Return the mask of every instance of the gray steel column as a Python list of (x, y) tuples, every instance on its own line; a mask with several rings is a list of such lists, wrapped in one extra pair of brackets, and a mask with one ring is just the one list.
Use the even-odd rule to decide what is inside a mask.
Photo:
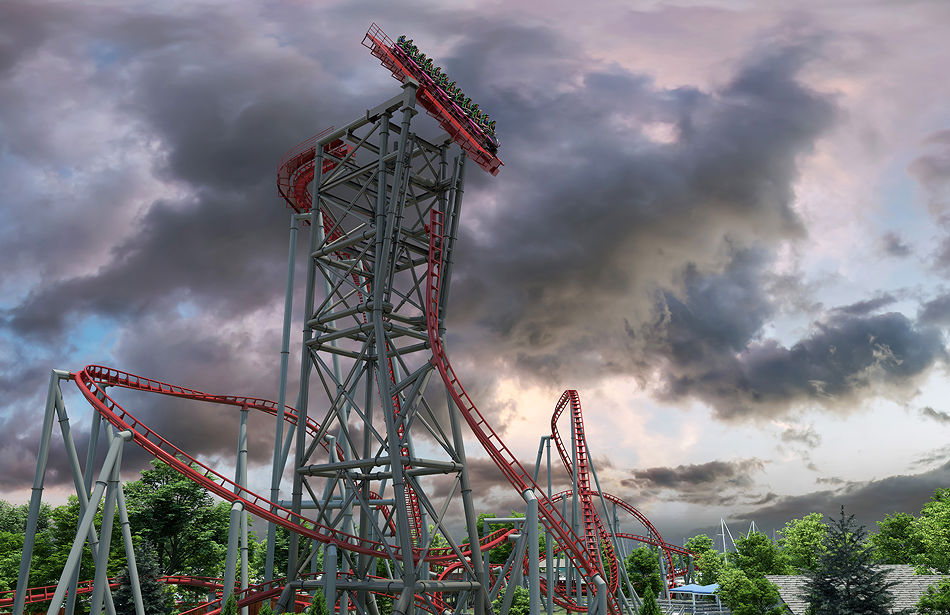
[[(398, 542), (404, 561), (410, 561), (413, 546), (408, 517), (408, 500), (406, 482), (401, 454), (401, 444), (395, 424), (394, 408), (390, 391), (390, 380), (383, 308), (384, 280), (388, 278), (388, 264), (385, 256), (390, 253), (394, 216), (393, 207), (388, 207), (384, 172), (386, 164), (382, 154), (378, 159), (381, 186), (378, 190), (375, 217), (375, 256), (373, 279), (373, 304), (371, 314), (373, 329), (373, 346), (376, 357), (375, 363), (376, 379), (383, 415), (386, 422), (389, 459), (392, 475), (398, 532)], [(412, 108), (407, 106), (403, 111), (402, 132), (399, 143), (403, 147), (408, 135)], [(412, 565), (404, 565), (402, 573), (403, 582), (407, 588), (413, 588), (417, 576)], [(388, 139), (389, 113), (382, 115), (380, 131), (381, 154)], [(394, 610), (400, 615), (408, 615), (412, 609), (412, 603), (406, 605), (406, 611)], [(397, 159), (397, 172), (394, 176), (394, 185), (398, 180), (402, 157)]]
[(525, 535), (528, 542), (529, 600), (530, 615), (540, 615), (540, 587), (539, 564), (540, 555), (539, 551), (538, 508), (538, 499), (531, 489), (525, 491), (523, 495), (526, 501)]
[[(84, 476), (81, 469), (63, 397), (61, 387), (57, 386), (55, 392), (55, 407), (59, 420), (60, 428), (75, 487), (79, 505), (79, 513), (80, 517), (84, 514), (88, 504), (88, 490), (86, 489)], [(72, 615), (75, 611), (77, 596), (76, 590), (81, 567), (77, 567), (71, 579), (67, 593), (65, 611), (66, 615)], [(90, 552), (94, 558), (98, 558), (98, 545), (99, 539), (93, 526), (89, 533)], [(112, 598), (111, 588), (105, 585), (105, 603), (107, 615), (116, 615)], [(106, 435), (110, 444), (114, 438), (111, 426), (107, 426)], [(101, 420), (96, 425), (97, 432), (102, 422), (97, 411), (92, 412)], [(90, 477), (92, 468), (90, 465), (89, 470)]]
[(90, 615), (100, 615), (103, 602), (103, 595), (108, 589), (108, 566), (110, 553), (112, 533), (116, 509), (117, 491), (119, 484), (119, 468), (121, 464), (122, 452), (121, 444), (119, 444), (116, 458), (109, 476), (100, 529), (100, 538), (95, 563), (95, 572), (93, 590), (90, 608)]
[(324, 596), (326, 601), (329, 614), (332, 615), (336, 612), (335, 607), (336, 603), (337, 565), (337, 549), (335, 545), (330, 544), (325, 548), (323, 562), (323, 574), (325, 587)]
[[(286, 408), (286, 392), (289, 362), (290, 333), (292, 317), (293, 291), (295, 272), (295, 263), (298, 222), (297, 214), (293, 211), (290, 216), (290, 232), (288, 254), (288, 266), (281, 342), (279, 387), (277, 404), (274, 449), (271, 482), (270, 501), (275, 502), (279, 500), (279, 489), (284, 467), (282, 456), (284, 414)], [(276, 539), (276, 524), (268, 522), (264, 580), (268, 581), (274, 579), (273, 575)]]
[(29, 582), (29, 571), (35, 542), (35, 538), (49, 452), (49, 447), (56, 401), (56, 392), (59, 387), (59, 380), (68, 378), (69, 373), (59, 370), (52, 370), (49, 381), (47, 398), (34, 477), (20, 566), (14, 600), (13, 615), (22, 615), (24, 609), (26, 593)]
[(109, 475), (115, 463), (121, 445), (132, 438), (132, 431), (122, 431), (111, 444), (88, 505), (78, 527), (74, 541), (50, 605), (47, 615), (55, 615), (59, 610), (67, 589), (67, 582), (78, 565), (86, 538), (92, 527), (98, 505), (103, 496)]
[(598, 574), (593, 577), (594, 584), (596, 587), (596, 603), (592, 601), (588, 599), (588, 614), (593, 615), (594, 605), (596, 605), (596, 615), (607, 615), (607, 585), (604, 579)]
[[(247, 458), (248, 454), (247, 441), (247, 430), (248, 410), (246, 405), (241, 407), (241, 415), (239, 427), (238, 450), (235, 482), (243, 488), (247, 489)], [(239, 521), (240, 525), (241, 585), (242, 590), (247, 589), (249, 580), (248, 567), (248, 512), (242, 507)], [(244, 606), (241, 610), (242, 615), (248, 615), (248, 607)]]
[[(304, 324), (301, 348), (301, 360), (297, 412), (297, 423), (300, 428), (296, 430), (296, 457), (293, 476), (292, 503), (293, 512), (300, 514), (303, 488), (302, 481), (303, 477), (296, 469), (305, 463), (303, 457), (306, 450), (306, 431), (305, 427), (308, 417), (309, 387), (311, 366), (310, 351), (307, 342), (312, 338), (313, 330), (309, 323), (314, 307), (314, 299), (313, 294), (316, 281), (316, 269), (313, 257), (317, 244), (317, 226), (320, 207), (320, 197), (319, 190), (322, 173), (323, 150), (318, 143), (315, 148), (314, 174), (312, 200), (312, 207), (309, 213), (310, 235), (304, 313)], [(299, 537), (295, 532), (291, 532), (289, 537), (287, 582), (295, 580), (297, 575)], [(286, 610), (287, 604), (278, 604), (278, 609)]]
[(120, 523), (125, 548), (129, 580), (132, 592), (136, 615), (144, 615), (144, 609), (132, 538), (123, 487), (120, 480), (118, 487), (118, 495), (117, 500)]
[(469, 537), (471, 548), (471, 562), (477, 580), (481, 587), (475, 594), (475, 615), (483, 615), (492, 611), (488, 594), (488, 582), (489, 578), (486, 568), (490, 559), (486, 557), (483, 564), (482, 552), (479, 548), (479, 542), (477, 526), (477, 513), (474, 506), (472, 495), (472, 488), (467, 466), (463, 435), (459, 418), (459, 411), (455, 406), (450, 394), (446, 391), (447, 402), (454, 447), (458, 458), (457, 461), (463, 466), (460, 475), (460, 493), (462, 500), (467, 532)]
[(234, 593), (234, 588), (236, 573), (236, 563), (238, 547), (238, 536), (240, 524), (240, 515), (243, 511), (243, 502), (234, 502), (230, 511), (230, 519), (227, 550), (225, 566), (225, 573), (223, 581), (222, 602), (222, 607), (228, 595)]

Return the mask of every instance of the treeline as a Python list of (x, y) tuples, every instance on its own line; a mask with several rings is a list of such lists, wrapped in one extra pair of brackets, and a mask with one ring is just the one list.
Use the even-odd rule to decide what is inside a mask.
[[(696, 554), (696, 582), (703, 584), (720, 583), (720, 598), (737, 615), (761, 615), (774, 613), (779, 600), (776, 586), (765, 579), (766, 575), (804, 574), (814, 577), (835, 572), (822, 572), (829, 564), (841, 568), (841, 549), (851, 549), (851, 561), (862, 560), (868, 570), (876, 564), (910, 564), (922, 573), (950, 574), (950, 489), (939, 489), (917, 515), (894, 513), (877, 522), (877, 531), (869, 536), (842, 512), (840, 520), (827, 519), (817, 512), (787, 522), (776, 540), (756, 531), (735, 540), (735, 551), (724, 555), (715, 550), (713, 540), (703, 533), (688, 540), (685, 546)], [(222, 578), (227, 543), (230, 505), (225, 502), (215, 502), (207, 491), (157, 460), (139, 479), (124, 484), (128, 512), (140, 569), (148, 569), (151, 576), (182, 575)], [(75, 495), (61, 507), (41, 506), (30, 576), (31, 588), (57, 584), (74, 539), (80, 511)], [(27, 505), (15, 506), (0, 500), (0, 591), (13, 590), (16, 585), (27, 515)], [(662, 584), (655, 548), (634, 549), (623, 564), (638, 594), (656, 596)], [(950, 614), (950, 583), (945, 583), (927, 595), (918, 610), (923, 615)], [(108, 574), (113, 577), (123, 576), (126, 561), (119, 523), (113, 525)], [(248, 565), (251, 579), (264, 578), (265, 545), (254, 536), (249, 542)], [(181, 587), (164, 590), (167, 601), (200, 601), (207, 591)], [(288, 538), (286, 530), (279, 530), (274, 570), (277, 575), (286, 569)], [(94, 567), (88, 545), (84, 546), (79, 579), (92, 579)], [(497, 565), (506, 561), (511, 545), (506, 543), (491, 553), (490, 561)], [(46, 611), (47, 604), (26, 605), (29, 611)], [(495, 515), (479, 515), (478, 530), (482, 534), (482, 521)], [(516, 596), (519, 611), (527, 595)]]
[[(154, 461), (138, 480), (124, 483), (124, 491), (139, 570), (146, 568), (157, 576), (177, 574), (218, 578), (222, 577), (228, 538), (230, 506), (227, 502), (216, 502), (207, 491), (161, 462)], [(57, 585), (73, 542), (80, 517), (79, 499), (72, 495), (65, 505), (54, 507), (41, 505), (28, 585), (38, 587)], [(15, 590), (23, 545), (29, 505), (14, 506), (0, 499), (0, 591)], [(120, 525), (116, 520), (111, 538), (108, 571), (109, 577), (119, 577), (125, 572), (126, 560)], [(266, 547), (252, 533), (249, 542), (248, 566), (251, 578), (263, 578)], [(181, 587), (168, 591), (168, 600), (199, 600), (208, 590)], [(278, 537), (274, 569), (280, 571), (286, 569), (287, 531), (280, 531)], [(88, 544), (83, 549), (79, 580), (93, 579), (94, 563)], [(48, 604), (27, 605), (28, 612), (46, 611)], [(96, 526), (101, 527), (101, 509), (96, 517)]]
[[(825, 518), (821, 513), (812, 513), (786, 523), (774, 541), (764, 533), (754, 532), (735, 539), (735, 551), (723, 554), (715, 550), (712, 538), (704, 534), (689, 539), (684, 546), (696, 554), (696, 582), (705, 585), (718, 583), (720, 597), (735, 615), (760, 615), (781, 613), (777, 587), (766, 579), (765, 575), (805, 575), (812, 579), (824, 577), (838, 579), (853, 574), (864, 575), (869, 587), (879, 587), (884, 582), (874, 569), (877, 564), (908, 564), (923, 574), (950, 574), (950, 489), (938, 489), (917, 515), (894, 513), (877, 522), (877, 531), (870, 535), (842, 511), (840, 518)], [(637, 589), (655, 593), (661, 589), (659, 567), (655, 550), (642, 548), (634, 551), (625, 561), (629, 577), (640, 579)], [(923, 615), (950, 614), (950, 583), (945, 582), (927, 594), (917, 609)]]

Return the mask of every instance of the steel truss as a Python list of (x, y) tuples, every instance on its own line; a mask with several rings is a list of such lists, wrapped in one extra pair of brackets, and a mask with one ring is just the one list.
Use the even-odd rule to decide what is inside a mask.
[[(373, 591), (378, 591), (380, 574), (392, 578), (383, 585), (398, 593), (396, 613), (411, 611), (417, 594), (433, 612), (449, 608), (442, 595), (458, 594), (452, 601), (460, 610), (474, 595), (477, 613), (485, 610), (487, 595), (480, 550), (469, 548), (447, 520), (459, 512), (452, 504), (461, 500), (466, 534), (477, 536), (460, 422), (443, 389), (430, 380), (434, 370), (426, 325), (426, 277), (431, 211), (437, 211), (450, 222), (452, 245), (463, 194), (465, 155), (449, 158), (450, 139), (434, 144), (411, 131), (418, 85), (409, 81), (401, 93), (341, 129), (327, 132), (313, 143), (315, 177), (305, 221), (310, 225), (298, 411), (301, 420), (313, 415), (321, 427), (315, 435), (296, 430), (291, 510), (299, 515), (313, 502), (317, 522), (358, 537), (360, 542), (381, 544), (378, 555), (341, 550), (324, 554), (324, 591), (329, 602), (364, 613), (376, 613)], [(303, 545), (292, 533), (285, 594), (277, 606), (282, 609), (292, 589), (307, 585), (297, 579), (311, 563), (316, 545)], [(450, 579), (432, 577), (431, 565), (449, 556), (459, 563)], [(317, 444), (329, 439), (336, 443), (328, 457)], [(447, 298), (449, 277), (444, 276), (443, 299)], [(339, 557), (339, 575), (330, 574)]]

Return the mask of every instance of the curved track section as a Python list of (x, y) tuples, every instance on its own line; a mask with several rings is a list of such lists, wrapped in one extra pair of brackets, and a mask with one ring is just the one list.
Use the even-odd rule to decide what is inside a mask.
[[(526, 491), (533, 490), (538, 500), (539, 517), (543, 525), (557, 540), (589, 583), (600, 574), (599, 565), (592, 560), (579, 539), (551, 500), (546, 497), (543, 490), (493, 429), (466, 392), (448, 359), (439, 334), (441, 280), (443, 268), (443, 214), (434, 208), (430, 215), (430, 233), (427, 278), (426, 325), (433, 356), (432, 360), (461, 414), (484, 449), (513, 486), (522, 494)], [(614, 597), (608, 591), (607, 602), (611, 613), (619, 613), (619, 607)]]
[[(216, 395), (158, 381), (102, 366), (90, 365), (72, 376), (83, 395), (102, 417), (119, 430), (131, 430), (133, 441), (154, 457), (163, 461), (180, 473), (228, 502), (241, 502), (249, 512), (301, 535), (351, 551), (384, 558), (388, 550), (394, 552), (399, 559), (406, 559), (398, 547), (364, 539), (321, 524), (297, 514), (238, 484), (175, 446), (134, 416), (108, 395), (105, 387), (114, 386), (140, 391), (215, 403), (244, 407), (272, 414), (276, 414), (276, 402), (257, 398)], [(421, 559), (438, 564), (450, 563), (458, 558), (447, 549), (416, 549), (408, 557), (417, 562)], [(505, 530), (499, 530), (484, 538), (480, 549), (498, 539)], [(309, 419), (305, 427), (313, 437), (319, 430), (319, 424)], [(289, 408), (284, 414), (284, 419), (294, 424), (297, 420), (297, 414)]]
[[(585, 541), (590, 559), (600, 564), (606, 561), (608, 568), (607, 572), (608, 586), (611, 593), (617, 590), (619, 579), (619, 573), (617, 560), (613, 545), (608, 538), (609, 533), (599, 517), (593, 502), (593, 495), (590, 485), (588, 449), (584, 428), (583, 415), (579, 396), (576, 390), (566, 390), (557, 403), (551, 421), (552, 436), (561, 458), (572, 480), (576, 478), (584, 530)], [(576, 453), (576, 467), (569, 456), (557, 426), (558, 420), (568, 405), (570, 406)]]

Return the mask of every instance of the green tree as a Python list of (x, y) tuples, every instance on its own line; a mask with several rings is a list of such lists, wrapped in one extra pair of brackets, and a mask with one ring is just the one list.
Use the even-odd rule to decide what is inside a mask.
[(186, 478), (166, 464), (155, 460), (151, 469), (143, 471), (141, 479), (127, 484), (125, 489), (131, 525), (138, 534), (155, 546), (162, 574), (191, 574), (205, 576), (220, 576), (226, 550), (230, 507), (225, 501), (215, 504), (210, 494), (198, 484)]
[(820, 513), (811, 513), (800, 519), (794, 519), (786, 523), (784, 528), (779, 531), (780, 536), (779, 545), (786, 561), (794, 574), (803, 574), (816, 568), (821, 554), (824, 550), (823, 542), (827, 532), (827, 527)]
[(657, 552), (653, 547), (643, 546), (632, 550), (624, 561), (624, 565), (629, 579), (635, 590), (640, 597), (649, 594), (656, 595), (662, 588), (662, 581)]
[(743, 571), (749, 578), (762, 577), (767, 574), (787, 574), (789, 570), (788, 563), (778, 546), (766, 534), (759, 532), (751, 532), (746, 536), (738, 538), (735, 542), (736, 551), (728, 554), (727, 561)]
[(220, 611), (220, 615), (237, 615), (237, 610), (236, 601), (235, 597), (233, 593), (229, 592)]
[(713, 539), (705, 534), (700, 534), (688, 539), (685, 543), (684, 547), (698, 555), (705, 552), (715, 550)]
[(326, 598), (322, 590), (318, 588), (315, 592), (310, 604), (305, 611), (305, 615), (329, 615), (329, 610)]
[(878, 615), (889, 612), (895, 598), (888, 590), (897, 583), (886, 581), (886, 571), (874, 567), (872, 549), (865, 543), (866, 533), (865, 527), (856, 525), (853, 515), (846, 516), (842, 505), (840, 518), (831, 522), (824, 542), (825, 552), (821, 555), (816, 569), (808, 574), (808, 579), (803, 589), (808, 606), (809, 615)]
[(694, 553), (693, 563), (697, 571), (697, 582), (706, 585), (717, 582), (719, 572), (725, 564), (725, 557), (716, 551), (713, 539), (704, 533), (686, 540), (684, 547)]
[(662, 615), (662, 611), (657, 603), (656, 594), (652, 593), (648, 593), (643, 596), (643, 603), (638, 615)]
[(926, 593), (922, 595), (916, 606), (919, 615), (950, 615), (950, 579), (945, 579), (936, 586), (932, 585), (928, 587)]
[(719, 582), (719, 578), (721, 571), (725, 568), (726, 564), (725, 555), (712, 550), (702, 553), (696, 560), (695, 564), (699, 571), (698, 578), (698, 584), (707, 585)]
[[(530, 595), (527, 589), (519, 585), (509, 589), (508, 591), (514, 591), (514, 593), (509, 611), (509, 615), (528, 615), (530, 611)], [(494, 613), (499, 613), (503, 604), (504, 594), (502, 593), (492, 604)]]
[(15, 589), (18, 575), (23, 545), (23, 534), (19, 533), (0, 531), (0, 592)]
[[(170, 612), (169, 604), (169, 595), (165, 586), (159, 582), (160, 573), (154, 550), (148, 543), (143, 543), (136, 553), (136, 567), (145, 615), (164, 615)], [(134, 600), (130, 583), (129, 571), (126, 567), (121, 577), (119, 588), (115, 591), (113, 598), (117, 615), (135, 615)]]
[[(509, 541), (505, 542), (495, 547), (490, 550), (489, 560), (492, 565), (500, 565), (504, 564), (511, 553), (513, 548), (513, 543)], [(493, 513), (480, 513), (477, 519), (477, 530), (480, 538), (484, 538), (483, 520), (498, 517)], [(514, 529), (516, 524), (512, 523), (491, 523), (488, 528), (490, 533), (502, 528), (507, 528)], [(519, 513), (511, 510), (510, 517), (524, 517), (524, 513)], [(538, 534), (543, 536), (543, 533)]]
[(917, 518), (912, 515), (904, 513), (896, 513), (892, 515), (886, 515), (884, 519), (877, 522), (878, 528), (878, 533), (871, 535), (868, 540), (874, 548), (874, 559), (880, 563), (887, 564), (913, 564), (925, 550), (918, 528)]
[(776, 586), (763, 577), (750, 577), (742, 569), (732, 566), (727, 566), (721, 571), (719, 579), (720, 586), (718, 592), (723, 603), (731, 610), (734, 615), (781, 615), (784, 611), (784, 605), (781, 600)]
[(929, 502), (924, 505), (918, 518), (917, 525), (918, 535), (923, 547), (919, 555), (915, 560), (916, 564), (944, 574), (950, 574), (950, 489), (937, 489)]

